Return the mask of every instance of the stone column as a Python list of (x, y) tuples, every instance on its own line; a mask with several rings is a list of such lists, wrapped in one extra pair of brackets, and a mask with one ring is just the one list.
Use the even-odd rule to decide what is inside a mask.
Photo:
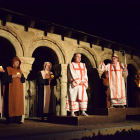
[(61, 112), (61, 117), (63, 115), (67, 115), (66, 106), (67, 92), (67, 64), (61, 64), (61, 78), (60, 76), (61, 83), (60, 81), (61, 85), (61, 104), (60, 108)]
[(56, 114), (57, 116), (62, 115), (60, 116), (65, 115), (67, 115), (66, 106), (67, 89), (67, 64), (59, 64), (57, 65), (56, 65), (53, 67), (55, 71), (55, 75), (57, 78), (57, 86), (55, 88), (57, 89), (54, 89), (54, 93), (57, 99), (58, 104), (56, 106)]
[[(26, 57), (19, 57), (21, 61), (21, 69), (23, 73), (25, 78), (27, 79), (27, 77), (30, 72), (32, 68), (32, 65), (34, 61), (34, 58)], [(25, 114), (25, 110), (26, 112), (28, 104), (29, 103), (25, 102), (25, 97), (28, 93), (27, 92), (27, 82), (25, 82), (24, 85), (24, 115), (22, 117), (22, 122), (24, 122)]]

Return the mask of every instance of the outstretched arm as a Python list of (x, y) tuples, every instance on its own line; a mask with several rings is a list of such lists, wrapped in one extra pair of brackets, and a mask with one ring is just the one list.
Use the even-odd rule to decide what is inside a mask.
[(105, 62), (101, 62), (99, 66), (99, 70), (105, 72), (103, 71), (108, 71), (108, 66), (103, 63)]

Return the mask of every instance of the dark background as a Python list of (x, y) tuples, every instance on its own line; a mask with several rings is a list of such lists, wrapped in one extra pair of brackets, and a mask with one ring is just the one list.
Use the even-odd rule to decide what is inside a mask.
[(122, 44), (130, 46), (139, 49), (139, 45), (140, 23), (140, 1), (138, 0), (82, 0), (0, 0), (0, 7), (4, 8), (20, 13), (43, 20), (58, 24), (64, 26), (77, 30), (81, 31), (106, 39)]

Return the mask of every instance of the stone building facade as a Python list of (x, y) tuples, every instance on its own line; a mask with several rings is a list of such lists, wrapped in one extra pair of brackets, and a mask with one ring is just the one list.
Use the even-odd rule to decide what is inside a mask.
[[(36, 105), (37, 101), (36, 96), (37, 90), (36, 81), (35, 77), (38, 71), (42, 69), (44, 61), (50, 61), (53, 65), (53, 71), (57, 79), (57, 85), (53, 87), (53, 91), (55, 96), (55, 99), (56, 115), (67, 115), (66, 109), (67, 83), (67, 69), (68, 63), (72, 62), (73, 55), (77, 52), (82, 54), (82, 61), (85, 63), (88, 70), (89, 82), (89, 87), (87, 90), (89, 99), (89, 103), (88, 107), (92, 109), (92, 108), (96, 108), (100, 107), (99, 100), (100, 100), (99, 91), (100, 87), (99, 82), (100, 77), (102, 73), (99, 70), (99, 65), (101, 61), (109, 62), (111, 60), (111, 56), (114, 52), (118, 54), (120, 62), (124, 63), (124, 56), (119, 52), (120, 48), (126, 51), (126, 57), (129, 71), (132, 73), (130, 79), (135, 75), (136, 71), (140, 69), (140, 61), (139, 56), (131, 53), (131, 50), (129, 53), (127, 46), (116, 44), (115, 45), (111, 42), (106, 40), (104, 44), (102, 39), (94, 37), (94, 41), (92, 43), (88, 42), (85, 38), (81, 39), (73, 38), (68, 35), (63, 37), (62, 34), (56, 33), (52, 31), (48, 31), (46, 35), (44, 32), (46, 31), (38, 29), (34, 27), (30, 27), (26, 30), (24, 25), (21, 25), (7, 20), (5, 24), (3, 24), (3, 20), (0, 20), (0, 43), (7, 44), (11, 45), (11, 48), (15, 51), (15, 55), (21, 59), (22, 63), (21, 68), (27, 80), (24, 85), (25, 101), (25, 117), (32, 117), (36, 115)], [(0, 51), (4, 49), (5, 50), (10, 49), (6, 45), (0, 47)], [(112, 44), (115, 47), (111, 47)]]

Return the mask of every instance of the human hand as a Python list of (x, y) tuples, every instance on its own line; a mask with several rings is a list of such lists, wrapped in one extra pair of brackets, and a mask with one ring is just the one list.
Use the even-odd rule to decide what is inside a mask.
[(6, 71), (2, 68), (0, 68), (0, 72), (4, 72), (3, 73)]
[(0, 72), (5, 72), (5, 71), (1, 65), (0, 68)]
[(17, 78), (17, 75), (12, 75), (12, 78)]
[(17, 74), (17, 78), (21, 78), (21, 74)]
[(104, 62), (100, 62), (100, 65), (104, 65)]
[(127, 64), (126, 64), (123, 66), (127, 68)]
[(52, 81), (54, 79), (54, 75), (50, 75), (50, 76), (49, 80)]
[(82, 80), (79, 85), (83, 85), (84, 83)]
[(54, 79), (54, 75), (49, 76), (53, 79)]

